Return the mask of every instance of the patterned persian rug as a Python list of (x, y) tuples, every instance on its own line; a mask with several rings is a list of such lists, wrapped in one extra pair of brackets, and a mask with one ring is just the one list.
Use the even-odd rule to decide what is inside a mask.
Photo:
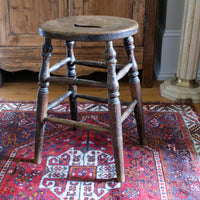
[[(150, 103), (144, 105), (145, 123), (148, 141), (148, 146), (140, 146), (136, 129), (134, 115), (130, 115), (123, 125), (125, 170), (126, 180), (123, 184), (116, 182), (116, 174), (110, 135), (102, 132), (87, 131), (83, 130), (73, 131), (65, 126), (47, 123), (43, 152), (43, 159), (40, 165), (33, 164), (34, 152), (35, 114), (35, 103), (9, 102), (0, 102), (0, 199), (13, 200), (23, 199), (34, 200), (50, 199), (77, 200), (125, 200), (129, 199), (144, 200), (154, 199), (159, 200), (175, 199), (186, 200), (200, 199), (200, 123), (198, 115), (191, 106), (183, 104), (156, 104)], [(81, 121), (108, 126), (107, 106), (103, 104), (85, 103), (80, 103), (78, 108), (79, 110), (79, 117)], [(58, 117), (69, 117), (69, 108), (68, 104), (62, 104), (51, 110), (50, 115)]]

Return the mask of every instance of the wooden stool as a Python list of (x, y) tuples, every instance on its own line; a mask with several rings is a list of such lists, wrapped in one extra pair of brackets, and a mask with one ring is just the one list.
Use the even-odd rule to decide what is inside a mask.
[[(37, 100), (36, 132), (35, 141), (35, 163), (41, 163), (42, 157), (42, 150), (44, 137), (45, 123), (47, 121), (64, 124), (70, 127), (109, 132), (111, 133), (113, 149), (117, 175), (117, 179), (120, 183), (125, 181), (124, 167), (123, 150), (122, 127), (123, 122), (134, 109), (137, 123), (137, 128), (139, 135), (141, 144), (146, 144), (144, 125), (143, 109), (142, 107), (140, 81), (138, 77), (137, 65), (134, 56), (134, 51), (133, 36), (138, 30), (138, 24), (133, 20), (125, 18), (106, 16), (72, 16), (74, 17), (61, 18), (49, 21), (41, 25), (39, 29), (40, 36), (46, 37), (42, 49), (42, 61), (41, 70), (39, 76), (39, 86)], [(110, 128), (109, 129), (95, 125), (77, 122), (77, 98), (82, 98), (90, 100), (108, 103)], [(73, 49), (74, 41), (85, 41), (89, 42), (100, 41), (105, 41), (105, 62), (75, 60)], [(76, 78), (75, 64), (98, 68), (103, 68), (107, 69), (107, 84), (92, 80), (80, 79)], [(129, 76), (130, 88), (133, 101), (127, 107), (127, 108), (121, 116), (121, 104), (118, 98), (119, 94), (118, 90), (119, 86), (118, 80), (122, 78), (123, 76), (129, 72)], [(64, 40), (67, 48), (67, 57), (53, 65), (49, 69), (49, 62), (52, 50), (51, 39), (59, 39)], [(47, 117), (47, 111), (67, 98), (68, 96), (69, 98), (71, 113), (71, 120), (62, 119)], [(68, 92), (57, 99), (49, 103), (48, 102), (48, 88), (49, 82), (68, 84)], [(123, 38), (124, 46), (128, 56), (128, 64), (124, 66), (116, 63), (116, 53), (113, 47), (112, 40)], [(100, 87), (107, 88), (109, 98), (97, 97), (89, 96), (77, 93), (77, 87), (79, 85), (91, 87)], [(67, 77), (60, 77), (52, 76), (49, 74), (65, 65), (67, 65)], [(116, 74), (116, 69), (120, 70)]]

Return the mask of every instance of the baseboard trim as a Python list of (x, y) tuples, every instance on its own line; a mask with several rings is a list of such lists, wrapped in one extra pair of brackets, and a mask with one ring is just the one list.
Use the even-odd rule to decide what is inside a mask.
[(163, 33), (163, 37), (181, 37), (181, 30), (172, 30), (168, 29), (170, 30), (165, 30), (164, 35)]
[(181, 37), (181, 30), (179, 29), (165, 29), (162, 25), (161, 27), (158, 23), (157, 26), (157, 30), (160, 36), (163, 37)]

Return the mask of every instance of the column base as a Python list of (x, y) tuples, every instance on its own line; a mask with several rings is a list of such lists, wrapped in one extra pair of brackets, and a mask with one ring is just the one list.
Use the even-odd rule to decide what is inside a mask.
[(160, 90), (161, 96), (162, 96), (169, 99), (177, 102), (188, 103), (199, 103), (200, 101), (200, 86), (199, 86), (195, 88), (190, 88), (178, 86), (174, 84), (173, 85), (174, 79), (169, 79), (171, 80), (164, 81), (160, 86)]

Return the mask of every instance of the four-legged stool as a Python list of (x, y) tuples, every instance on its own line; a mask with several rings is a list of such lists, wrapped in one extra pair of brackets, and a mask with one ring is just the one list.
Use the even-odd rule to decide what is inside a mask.
[[(35, 141), (35, 163), (41, 163), (42, 157), (42, 150), (44, 137), (45, 123), (47, 121), (63, 124), (73, 128), (79, 128), (91, 130), (110, 132), (112, 139), (112, 143), (115, 161), (117, 175), (117, 179), (120, 183), (125, 181), (124, 167), (123, 150), (122, 127), (123, 122), (134, 109), (136, 118), (138, 131), (141, 145), (146, 143), (145, 134), (143, 112), (141, 97), (140, 81), (138, 77), (137, 65), (134, 56), (134, 51), (133, 36), (138, 30), (138, 24), (133, 20), (125, 18), (106, 16), (72, 16), (74, 17), (61, 18), (49, 21), (41, 25), (39, 29), (39, 34), (45, 38), (42, 48), (42, 63), (39, 78), (39, 86), (37, 100), (36, 132)], [(108, 103), (109, 115), (109, 121), (110, 129), (94, 125), (85, 123), (77, 122), (77, 98), (83, 98), (94, 101), (104, 102)], [(73, 49), (74, 41), (94, 42), (99, 41), (105, 41), (105, 62), (79, 60), (75, 60)], [(98, 68), (103, 68), (107, 69), (107, 83), (92, 80), (80, 79), (76, 78), (75, 64)], [(129, 80), (131, 93), (133, 101), (127, 107), (121, 115), (121, 104), (119, 98), (119, 85), (118, 81), (127, 74), (129, 72)], [(64, 40), (67, 48), (67, 57), (50, 67), (49, 66), (49, 62), (51, 55), (52, 49), (51, 40), (56, 39)], [(52, 118), (47, 116), (47, 111), (64, 100), (69, 97), (71, 113), (71, 119), (64, 119)], [(68, 91), (63, 95), (48, 104), (48, 88), (49, 82), (65, 84), (68, 85)], [(123, 38), (124, 47), (127, 53), (128, 59), (128, 64), (124, 66), (116, 63), (116, 53), (113, 46), (112, 40)], [(107, 88), (108, 92), (108, 98), (89, 96), (77, 93), (77, 86), (81, 86), (79, 85), (91, 87), (100, 87)], [(60, 77), (52, 76), (49, 74), (65, 65), (67, 65), (67, 77)]]

